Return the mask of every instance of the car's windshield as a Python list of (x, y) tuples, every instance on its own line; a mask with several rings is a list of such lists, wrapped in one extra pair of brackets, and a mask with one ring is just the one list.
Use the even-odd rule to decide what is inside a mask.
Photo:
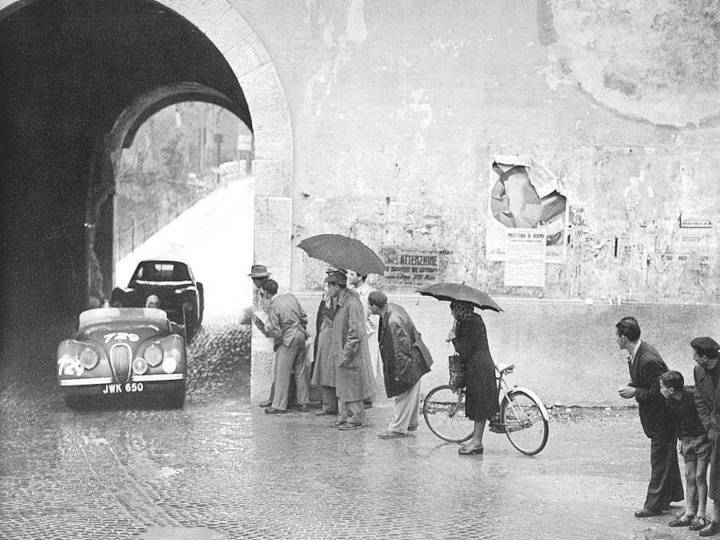
[(161, 261), (147, 261), (142, 263), (138, 266), (132, 279), (134, 281), (169, 281), (187, 281), (191, 280), (188, 268), (184, 263)]
[(167, 325), (167, 316), (165, 312), (159, 309), (145, 308), (99, 308), (85, 311), (79, 315), (78, 328), (80, 332), (90, 327), (105, 324), (116, 325), (121, 322), (127, 326), (150, 326), (162, 328)]

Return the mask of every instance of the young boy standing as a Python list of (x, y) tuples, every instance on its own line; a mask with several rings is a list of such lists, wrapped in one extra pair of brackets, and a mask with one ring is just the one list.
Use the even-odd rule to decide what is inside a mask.
[(677, 371), (668, 371), (660, 376), (660, 392), (667, 401), (669, 408), (674, 416), (677, 435), (680, 441), (680, 451), (684, 459), (686, 484), (686, 507), (684, 513), (677, 517), (668, 524), (671, 527), (678, 527), (689, 526), (690, 530), (699, 530), (707, 526), (706, 505), (708, 491), (707, 476), (707, 471), (712, 447), (704, 428), (700, 420), (692, 391), (684, 387), (684, 377)]

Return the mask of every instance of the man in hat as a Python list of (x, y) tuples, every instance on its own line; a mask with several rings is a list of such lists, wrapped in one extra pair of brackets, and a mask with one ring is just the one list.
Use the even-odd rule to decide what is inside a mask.
[(374, 290), (369, 294), (368, 301), (371, 312), (380, 317), (378, 334), (380, 351), (382, 359), (385, 386), (387, 397), (395, 397), (394, 416), (387, 430), (377, 435), (382, 439), (405, 437), (408, 431), (417, 430), (420, 396), (420, 378), (431, 369), (432, 358), (411, 318), (401, 306), (388, 302), (387, 297), (382, 291)]
[(261, 284), (261, 295), (268, 300), (268, 322), (264, 323), (259, 319), (255, 320), (256, 325), (265, 335), (274, 339), (275, 358), (274, 377), (274, 393), (272, 406), (264, 411), (268, 414), (286, 413), (287, 409), (291, 376), (294, 372), (297, 394), (297, 399), (301, 412), (307, 412), (308, 396), (308, 380), (305, 361), (305, 340), (307, 336), (307, 315), (295, 296), (289, 293), (278, 295), (278, 285), (276, 281), (267, 277)]
[(330, 349), (331, 353), (330, 357), (335, 359), (336, 367), (336, 391), (338, 399), (338, 421), (335, 425), (341, 430), (353, 430), (362, 427), (364, 419), (364, 411), (363, 400), (370, 396), (372, 376), (366, 329), (366, 320), (362, 304), (357, 294), (347, 290), (347, 279), (344, 273), (336, 271), (330, 273), (326, 279), (328, 295), (336, 306), (333, 317)]
[(720, 451), (718, 447), (718, 439), (720, 432), (720, 418), (717, 408), (720, 403), (719, 387), (720, 377), (720, 368), (718, 360), (720, 345), (713, 339), (709, 337), (697, 337), (689, 342), (694, 351), (694, 361), (698, 364), (694, 367), (695, 397), (698, 414), (712, 444), (708, 490), (708, 496), (712, 500), (709, 524), (699, 532), (699, 536), (713, 536), (720, 531)]
[(655, 348), (640, 339), (641, 333), (638, 321), (633, 317), (624, 317), (616, 325), (616, 337), (619, 348), (628, 351), (628, 367), (631, 380), (628, 384), (620, 387), (617, 392), (624, 399), (634, 398), (638, 403), (640, 420), (644, 432), (651, 442), (650, 456), (651, 466), (651, 475), (643, 508), (635, 513), (636, 517), (641, 518), (659, 515), (668, 510), (671, 502), (683, 500), (684, 496), (676, 449), (677, 440), (671, 413), (660, 391), (659, 377), (669, 369)]
[(271, 275), (268, 271), (266, 265), (255, 264), (251, 266), (251, 271), (248, 275), (252, 280), (256, 290), (259, 290), (262, 281), (267, 278)]

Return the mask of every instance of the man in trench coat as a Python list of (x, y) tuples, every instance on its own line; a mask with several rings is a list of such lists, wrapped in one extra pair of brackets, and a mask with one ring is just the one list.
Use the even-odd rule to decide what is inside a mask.
[(366, 328), (366, 319), (361, 301), (357, 294), (347, 289), (347, 277), (340, 271), (330, 273), (326, 279), (329, 297), (334, 299), (336, 306), (333, 318), (330, 351), (336, 367), (336, 392), (338, 399), (338, 421), (335, 425), (341, 430), (352, 430), (362, 427), (364, 419), (364, 400), (370, 396), (372, 389), (372, 374)]
[(684, 496), (676, 449), (677, 439), (673, 426), (672, 415), (659, 389), (659, 377), (668, 370), (666, 364), (653, 346), (640, 339), (641, 331), (637, 320), (633, 317), (625, 317), (616, 324), (617, 343), (620, 349), (625, 349), (628, 353), (628, 367), (631, 380), (628, 384), (619, 388), (619, 395), (626, 399), (634, 398), (638, 403), (640, 420), (644, 432), (651, 442), (651, 475), (643, 508), (635, 513), (635, 517), (642, 518), (658, 515), (669, 509), (670, 503), (683, 500)]
[(697, 364), (694, 368), (694, 379), (696, 388), (695, 397), (698, 414), (712, 444), (708, 490), (708, 496), (712, 501), (710, 519), (708, 526), (700, 531), (700, 536), (711, 536), (720, 531), (720, 450), (718, 446), (718, 439), (720, 432), (720, 366), (718, 350), (720, 346), (716, 341), (709, 337), (696, 337), (689, 343), (694, 350), (694, 359)]
[(380, 352), (382, 359), (386, 393), (388, 397), (395, 397), (394, 416), (387, 430), (377, 435), (382, 439), (405, 437), (408, 431), (417, 430), (420, 396), (420, 378), (431, 369), (432, 358), (411, 318), (401, 306), (387, 302), (387, 296), (381, 291), (374, 290), (369, 294), (368, 301), (371, 312), (380, 317), (378, 336)]

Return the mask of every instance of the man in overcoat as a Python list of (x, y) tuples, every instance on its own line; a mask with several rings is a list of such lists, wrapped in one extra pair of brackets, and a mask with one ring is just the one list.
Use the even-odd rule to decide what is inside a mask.
[(366, 320), (362, 304), (358, 295), (347, 289), (347, 278), (342, 272), (331, 272), (326, 279), (329, 297), (334, 299), (336, 307), (333, 318), (330, 350), (336, 366), (336, 392), (338, 399), (338, 417), (337, 427), (341, 430), (352, 430), (362, 427), (364, 419), (364, 408), (363, 401), (370, 396), (372, 389), (372, 375), (366, 328)]
[(380, 363), (377, 332), (378, 321), (376, 316), (370, 311), (368, 302), (369, 294), (375, 290), (374, 288), (367, 283), (367, 275), (360, 274), (352, 270), (348, 269), (346, 273), (348, 289), (352, 290), (357, 293), (362, 302), (366, 319), (366, 326), (373, 378), (372, 385), (371, 397), (363, 401), (366, 408), (372, 408), (372, 395), (374, 391), (382, 369)]
[(411, 318), (401, 306), (387, 301), (387, 296), (381, 291), (374, 290), (368, 296), (369, 309), (372, 313), (379, 316), (378, 337), (380, 352), (383, 364), (383, 372), (387, 397), (395, 397), (394, 415), (387, 430), (378, 435), (382, 440), (407, 436), (407, 432), (417, 430), (420, 396), (420, 378), (431, 369), (432, 358)]
[(694, 359), (697, 365), (694, 367), (695, 397), (699, 417), (707, 433), (712, 445), (708, 491), (708, 496), (712, 500), (710, 522), (704, 529), (700, 530), (700, 536), (712, 536), (720, 531), (720, 449), (718, 449), (718, 437), (720, 433), (720, 393), (719, 389), (720, 375), (720, 366), (718, 360), (718, 350), (720, 346), (715, 340), (709, 337), (696, 337), (689, 343), (694, 350)]
[(640, 339), (641, 331), (637, 320), (633, 317), (625, 317), (616, 324), (617, 342), (620, 349), (625, 349), (628, 353), (628, 367), (631, 380), (628, 384), (619, 388), (619, 395), (626, 399), (634, 398), (638, 403), (640, 420), (644, 432), (651, 442), (651, 475), (643, 508), (635, 512), (635, 516), (640, 518), (658, 515), (669, 509), (670, 503), (683, 500), (684, 496), (676, 449), (677, 440), (672, 421), (672, 416), (659, 389), (659, 378), (668, 368), (655, 348)]

